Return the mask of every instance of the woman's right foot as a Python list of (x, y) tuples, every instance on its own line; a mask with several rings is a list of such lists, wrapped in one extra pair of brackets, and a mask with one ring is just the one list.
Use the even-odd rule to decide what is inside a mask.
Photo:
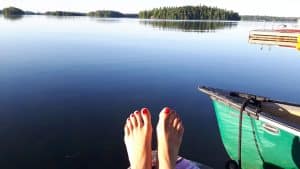
[(178, 153), (179, 153), (179, 149), (181, 144), (184, 131), (183, 125), (179, 117), (176, 112), (167, 107), (160, 112), (159, 119), (159, 121), (157, 125), (157, 129), (158, 151), (158, 165), (159, 169), (175, 169), (176, 162)]
[(131, 169), (151, 169), (152, 167), (152, 151), (151, 147), (152, 137), (152, 133), (151, 116), (149, 110), (146, 108), (144, 108), (140, 111), (136, 111), (132, 114), (130, 116), (127, 120), (127, 121), (124, 127), (124, 139), (131, 167)]

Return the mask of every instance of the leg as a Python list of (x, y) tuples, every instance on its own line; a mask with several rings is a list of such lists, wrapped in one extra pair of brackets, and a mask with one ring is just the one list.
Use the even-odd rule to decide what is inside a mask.
[(175, 169), (176, 161), (183, 135), (184, 130), (183, 125), (179, 117), (176, 112), (166, 107), (160, 112), (158, 125), (157, 126), (158, 151), (158, 153), (159, 169)]
[(152, 153), (151, 155), (152, 149), (151, 145), (152, 141), (152, 133), (151, 116), (149, 110), (145, 108), (144, 108), (140, 111), (136, 111), (128, 118), (124, 127), (124, 132), (125, 134), (124, 139), (129, 159), (131, 167), (131, 169), (151, 169), (152, 165)]

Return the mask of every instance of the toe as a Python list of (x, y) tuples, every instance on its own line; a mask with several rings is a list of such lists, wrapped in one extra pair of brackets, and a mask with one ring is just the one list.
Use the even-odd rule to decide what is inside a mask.
[(130, 120), (133, 127), (133, 128), (138, 126), (137, 120), (134, 114), (131, 114), (130, 116)]
[(130, 134), (133, 128), (133, 125), (130, 118), (128, 118), (127, 121), (126, 125), (129, 130), (129, 132)]
[(169, 124), (167, 125), (173, 126), (174, 122), (177, 117), (177, 115), (175, 111), (173, 110), (172, 110), (168, 118), (166, 119), (167, 123), (165, 124)]
[(140, 127), (142, 127), (144, 125), (142, 117), (140, 112), (139, 111), (135, 111), (134, 113), (137, 121), (137, 125)]
[(176, 126), (178, 133), (179, 131), (179, 135), (183, 135), (184, 131), (184, 128), (182, 123), (180, 122), (177, 124), (177, 128)]
[(169, 115), (171, 111), (172, 110), (168, 107), (164, 107), (166, 108), (163, 108), (159, 115), (159, 118), (164, 121), (165, 121), (165, 120)]
[(129, 127), (128, 129), (127, 123), (124, 127), (124, 135), (127, 136), (130, 134)]
[[(159, 119), (160, 117), (159, 121), (160, 121), (162, 125), (167, 126), (173, 126), (174, 120), (178, 117), (176, 112), (167, 107), (166, 107), (160, 112)], [(176, 128), (176, 127), (177, 126), (173, 127)]]
[(143, 108), (141, 111), (142, 115), (142, 118), (145, 125), (150, 125), (151, 123), (151, 116), (150, 112), (147, 108)]
[(177, 116), (174, 120), (172, 126), (175, 128), (177, 128), (178, 123), (180, 122), (180, 118)]

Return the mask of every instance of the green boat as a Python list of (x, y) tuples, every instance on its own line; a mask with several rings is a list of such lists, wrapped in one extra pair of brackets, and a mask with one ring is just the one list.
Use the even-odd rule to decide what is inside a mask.
[(232, 161), (227, 165), (234, 166), (234, 161), (237, 167), (237, 168), (250, 169), (266, 169), (270, 168), (275, 169), (279, 168), (290, 169), (295, 169), (300, 168), (300, 142), (299, 138), (300, 134), (300, 105), (274, 100), (264, 97), (243, 93), (235, 92), (231, 92), (223, 90), (206, 87), (199, 87), (198, 89), (209, 96), (212, 100), (217, 120), (222, 141), (227, 152)]

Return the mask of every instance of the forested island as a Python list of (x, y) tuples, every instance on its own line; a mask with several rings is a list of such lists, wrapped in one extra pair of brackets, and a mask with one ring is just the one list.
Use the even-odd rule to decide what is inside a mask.
[[(50, 11), (43, 13), (38, 13), (41, 14), (55, 16), (83, 16), (100, 17), (123, 18), (134, 18), (157, 19), (173, 19), (190, 20), (192, 19), (197, 20), (201, 19), (206, 20), (204, 19), (215, 20), (240, 20), (239, 14), (235, 12), (217, 8), (216, 7), (200, 6), (186, 6), (182, 7), (170, 7), (158, 8), (147, 11), (142, 11), (137, 14), (124, 14), (120, 12), (116, 11), (105, 10), (101, 10), (85, 13), (76, 12), (56, 11)], [(33, 12), (27, 12), (27, 13), (20, 9), (14, 7), (10, 7), (3, 10), (3, 14), (8, 15), (33, 15), (38, 14)]]
[(93, 11), (95, 12), (90, 12), (87, 14), (88, 16), (99, 17), (108, 17), (117, 18), (125, 16), (121, 13), (117, 11)]
[(156, 8), (151, 10), (147, 10), (139, 12), (139, 16), (140, 18), (149, 19), (164, 19), (185, 20), (240, 20), (241, 18), (237, 12), (227, 10), (218, 8), (216, 7), (211, 7), (203, 5), (199, 5), (201, 6), (192, 6), (174, 7), (170, 7)]
[(131, 18), (154, 19), (159, 19), (182, 20), (231, 20), (235, 21), (239, 20), (250, 21), (280, 21), (297, 22), (298, 18), (296, 17), (284, 17), (266, 16), (244, 15), (240, 15), (236, 12), (229, 10), (222, 9), (215, 7), (211, 7), (203, 5), (198, 6), (194, 6), (172, 7), (167, 7), (155, 8), (151, 10), (145, 10), (138, 13), (140, 14), (124, 14), (118, 11), (106, 10), (99, 10), (86, 13), (77, 12), (57, 11), (50, 11), (43, 13), (37, 13), (29, 11), (24, 11), (21, 9), (14, 7), (10, 7), (0, 10), (0, 14), (4, 15), (6, 17), (13, 17), (27, 15), (37, 15), (60, 16), (88, 16), (92, 17), (115, 18)]
[(44, 14), (46, 15), (59, 16), (86, 16), (86, 15), (85, 13), (73, 12), (59, 11), (48, 11)]
[(39, 15), (58, 16), (82, 16), (101, 17), (120, 18), (125, 18), (123, 17), (130, 18), (138, 18), (138, 14), (124, 14), (120, 12), (116, 11), (106, 10), (100, 10), (87, 13), (76, 12), (60, 11), (48, 11), (44, 13), (36, 13), (29, 11), (24, 11), (18, 8), (14, 7), (7, 7), (9, 8), (5, 8), (1, 11), (0, 9), (0, 14), (2, 14), (6, 16), (13, 16), (32, 15)]
[(139, 16), (136, 14), (124, 14), (120, 12), (116, 11), (104, 10), (97, 10), (99, 11), (95, 11), (87, 13), (88, 16), (97, 17), (103, 17), (118, 18), (125, 18), (123, 17), (130, 18), (136, 18)]
[(116, 11), (104, 10), (97, 10), (99, 11), (95, 11), (87, 13), (74, 12), (58, 11), (49, 11), (45, 13), (45, 15), (60, 16), (89, 16), (94, 17), (111, 18), (124, 18), (122, 17), (132, 18), (132, 17), (136, 18), (139, 16), (136, 14), (124, 14), (120, 12)]
[(5, 8), (2, 10), (2, 14), (5, 16), (10, 16), (19, 15), (23, 15), (26, 13), (22, 10), (14, 7), (7, 7), (9, 8)]

